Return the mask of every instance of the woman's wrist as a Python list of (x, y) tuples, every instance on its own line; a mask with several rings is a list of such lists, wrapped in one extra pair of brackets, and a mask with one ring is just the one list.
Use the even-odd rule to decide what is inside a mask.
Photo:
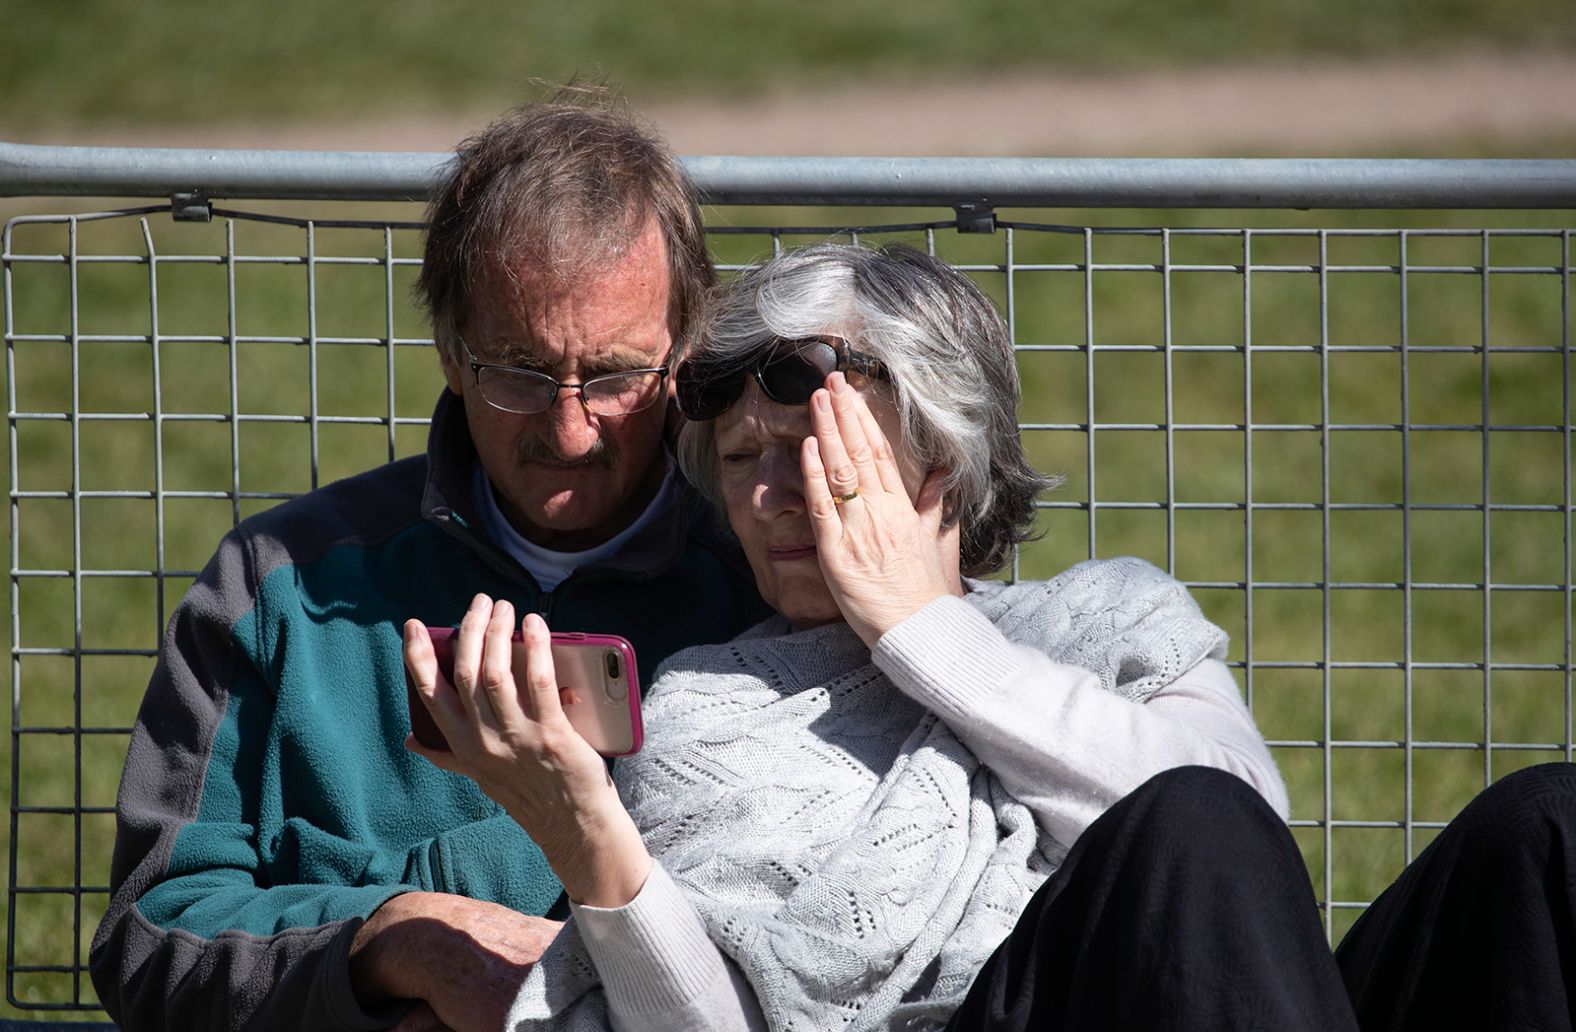
[(611, 804), (580, 815), (573, 833), (556, 842), (538, 843), (570, 899), (578, 904), (609, 909), (624, 906), (638, 895), (650, 874), (653, 862), (636, 827), (616, 795), (610, 788)]

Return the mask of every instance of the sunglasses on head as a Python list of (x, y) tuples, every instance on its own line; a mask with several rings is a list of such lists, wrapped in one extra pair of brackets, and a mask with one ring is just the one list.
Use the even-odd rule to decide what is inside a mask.
[(680, 364), (676, 372), (676, 391), (679, 410), (689, 419), (699, 421), (718, 417), (741, 396), (751, 372), (766, 397), (782, 405), (805, 405), (833, 371), (856, 372), (875, 379), (890, 381), (888, 370), (879, 360), (851, 348), (847, 342), (835, 337), (797, 339), (775, 338), (756, 361), (739, 365), (707, 362), (703, 359), (689, 359)]

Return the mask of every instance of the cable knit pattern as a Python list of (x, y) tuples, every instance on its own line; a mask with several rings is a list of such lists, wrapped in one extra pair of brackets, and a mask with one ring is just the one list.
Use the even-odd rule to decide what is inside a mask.
[[(647, 699), (647, 746), (616, 769), (620, 791), (653, 854), (689, 896), (716, 944), (743, 972), (773, 1030), (916, 1028), (943, 1023), (1032, 894), (1064, 857), (1068, 843), (1053, 842), (938, 716), (903, 695), (875, 665), (863, 643), (842, 623), (794, 633), (777, 617), (729, 644), (688, 649), (669, 659)], [(1223, 658), (1227, 636), (1204, 618), (1185, 588), (1146, 562), (1128, 559), (1086, 562), (1045, 583), (970, 582), (968, 599), (1010, 640), (1094, 672), (1106, 690), (1139, 702), (1208, 657)], [(572, 921), (525, 983), (513, 1012), (521, 1029), (606, 1030), (608, 1009)]]

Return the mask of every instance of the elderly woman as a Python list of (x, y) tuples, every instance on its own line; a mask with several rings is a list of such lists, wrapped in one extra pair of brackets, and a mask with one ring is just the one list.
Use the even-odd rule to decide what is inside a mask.
[(685, 650), (667, 661), (647, 699), (645, 751), (618, 764), (615, 777), (563, 719), (541, 618), (523, 619), (529, 664), (517, 693), (508, 663), (513, 607), (480, 597), (461, 625), (453, 690), (437, 682), (431, 650), (420, 624), (407, 626), (406, 660), (456, 751), (423, 755), (475, 778), (535, 839), (565, 886), (574, 917), (523, 984), (510, 1018), (517, 1029), (737, 1029), (1251, 1027), (1328, 1029), (1356, 1027), (1289, 832), (1284, 785), (1223, 661), (1227, 640), (1172, 578), (1136, 559), (1085, 562), (1045, 583), (986, 582), (1030, 531), (1035, 496), (1048, 483), (1027, 464), (1016, 431), (1018, 384), (1010, 339), (988, 298), (949, 266), (910, 249), (821, 246), (788, 253), (746, 274), (728, 289), (677, 371), (681, 463), (724, 511), (776, 616), (729, 644)]

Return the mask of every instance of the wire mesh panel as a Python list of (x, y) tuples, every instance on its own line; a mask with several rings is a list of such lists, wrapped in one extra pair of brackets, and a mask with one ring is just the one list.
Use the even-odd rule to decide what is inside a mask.
[(419, 249), (411, 224), (285, 223), (224, 219), (205, 226), (172, 223), (167, 213), (16, 220), (6, 228), (5, 296), (11, 477), (12, 769), (8, 997), (17, 1006), (90, 1007), (95, 1001), (84, 967), (88, 942), (105, 904), (118, 771), (164, 623), (224, 532), (245, 516), (320, 484), (420, 449), (438, 381), (429, 337), (406, 300)]
[[(1014, 557), (1010, 577), (1045, 578), (1088, 556), (1140, 555), (1178, 575), (1232, 639), (1229, 659), (1290, 786), (1294, 828), (1333, 939), (1477, 789), (1521, 765), (1571, 756), (1570, 229), (1219, 228), (1155, 220), (1142, 228), (999, 220), (991, 233), (959, 233), (955, 222), (849, 228), (715, 225), (713, 251), (724, 274), (775, 251), (831, 236), (871, 243), (904, 240), (966, 268), (1003, 308), (1020, 354), (1023, 438), (1036, 464), (1068, 479), (1039, 505), (1044, 536)], [(12, 714), (7, 999), (21, 1009), (94, 1009), (85, 967), (88, 942), (106, 901), (114, 796), (130, 730), (167, 616), (222, 536), (237, 520), (317, 485), (420, 450), (440, 379), (426, 326), (408, 299), (421, 245), (416, 225), (399, 221), (304, 221), (221, 211), (206, 225), (171, 221), (168, 206), (101, 215), (18, 217), (4, 231), (4, 288), (10, 478)]]

